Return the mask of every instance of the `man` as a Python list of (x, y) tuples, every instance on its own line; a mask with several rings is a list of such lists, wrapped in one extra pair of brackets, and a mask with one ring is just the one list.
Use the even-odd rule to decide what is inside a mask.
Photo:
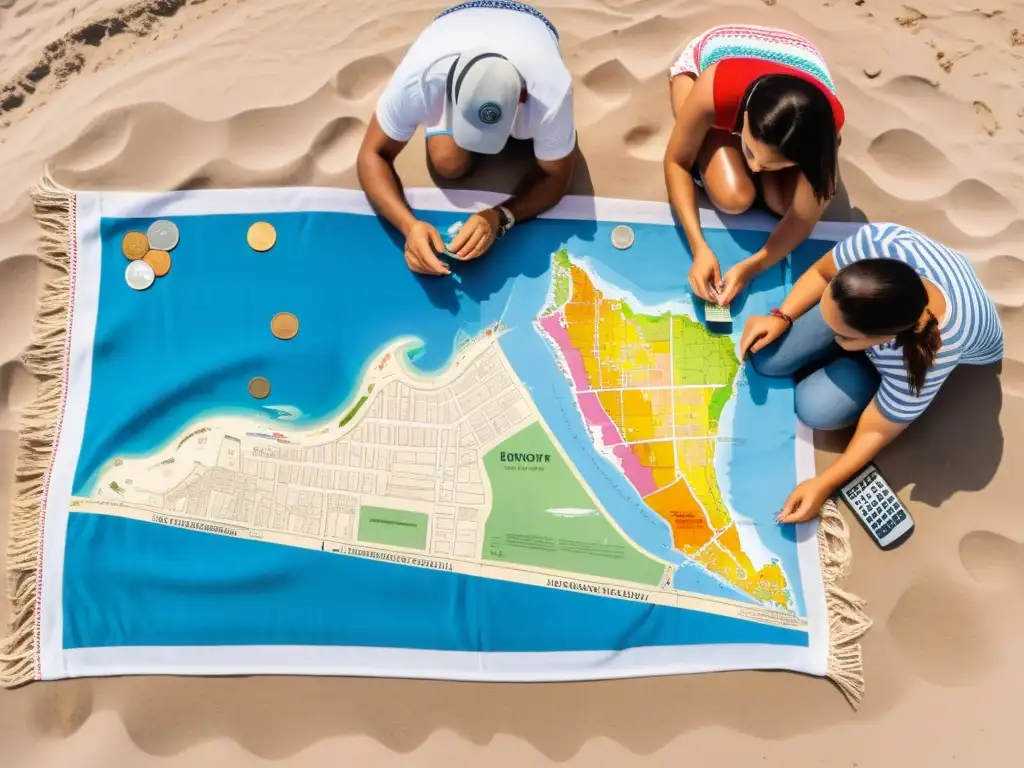
[(426, 127), (427, 154), (436, 172), (448, 179), (460, 178), (469, 171), (473, 154), (498, 154), (509, 138), (532, 139), (537, 164), (517, 188), (517, 193), (503, 204), (471, 215), (447, 249), (459, 259), (476, 259), (515, 224), (534, 217), (556, 204), (566, 193), (572, 176), (576, 135), (572, 111), (571, 76), (563, 63), (555, 28), (533, 7), (504, 0), (469, 0), (442, 13), (414, 42), (381, 96), (359, 151), (357, 166), (360, 182), (373, 207), (405, 236), (405, 259), (410, 269), (423, 274), (451, 274), (438, 255), (447, 250), (439, 231), (429, 223), (416, 219), (404, 197), (393, 162), (421, 124)]

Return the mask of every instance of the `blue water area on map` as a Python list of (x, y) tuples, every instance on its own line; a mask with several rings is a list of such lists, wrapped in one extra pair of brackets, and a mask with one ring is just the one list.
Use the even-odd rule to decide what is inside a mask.
[[(514, 329), (501, 342), (546, 420), (586, 480), (625, 531), (643, 548), (677, 563), (683, 559), (670, 548), (669, 528), (643, 502), (622, 475), (596, 453), (549, 347), (531, 324), (550, 285), (550, 254), (564, 246), (587, 260), (596, 274), (649, 304), (686, 298), (689, 257), (677, 228), (634, 224), (637, 245), (625, 253), (610, 247), (610, 231), (616, 222), (541, 220), (516, 228), (481, 261), (452, 264), (459, 280), (417, 277), (407, 270), (394, 234), (373, 216), (327, 213), (260, 215), (277, 229), (277, 245), (266, 254), (252, 252), (244, 237), (253, 216), (216, 215), (175, 218), (181, 236), (170, 273), (143, 293), (126, 287), (120, 241), (126, 231), (146, 228), (151, 220), (103, 219), (103, 259), (90, 398), (74, 493), (85, 495), (106, 463), (114, 458), (151, 453), (207, 415), (233, 413), (264, 417), (266, 413), (247, 393), (248, 379), (261, 375), (273, 382), (272, 402), (296, 407), (300, 413), (288, 426), (311, 426), (340, 411), (376, 352), (398, 336), (422, 338), (413, 363), (426, 372), (444, 367), (460, 334), (472, 335), (500, 318)], [(357, 569), (379, 565), (334, 555), (330, 565), (322, 566), (320, 553), (201, 534), (203, 557), (189, 549), (175, 550), (176, 574), (164, 571), (151, 555), (182, 540), (182, 532), (152, 524), (129, 525), (115, 517), (72, 515), (64, 587), (102, 607), (122, 606), (118, 577), (130, 576), (137, 605), (168, 605), (177, 589), (184, 614), (213, 572), (230, 581), (223, 568), (238, 567), (237, 580), (260, 571), (261, 563), (282, 563), (281, 582), (263, 598), (281, 608), (308, 600), (306, 568)], [(786, 567), (800, 614), (804, 609), (792, 529), (775, 525), (764, 510), (779, 508), (794, 481), (792, 392), (786, 385), (761, 379), (748, 369), (722, 424), (722, 434), (741, 434), (745, 439), (718, 453), (718, 474), (733, 510), (754, 515), (758, 539)], [(747, 314), (765, 311), (782, 300), (782, 268), (760, 276), (746, 297), (733, 306), (735, 339)], [(705, 231), (724, 268), (761, 247), (765, 233)], [(692, 565), (677, 569), (676, 588), (745, 600), (743, 594)], [(294, 340), (279, 341), (268, 331), (271, 317), (282, 310), (297, 314), (301, 330)], [(428, 578), (421, 569), (395, 567), (395, 582)], [(166, 617), (147, 615), (154, 628), (180, 621), (183, 614), (168, 607)], [(443, 231), (459, 219), (453, 214), (423, 213)], [(223, 616), (197, 619), (190, 643), (210, 621), (226, 623), (229, 609), (222, 605)], [(824, 252), (829, 243), (808, 243), (805, 252)], [(82, 636), (75, 642), (104, 644), (101, 637)], [(68, 617), (65, 626), (83, 626), (81, 617)], [(574, 597), (551, 590), (551, 600)], [(244, 545), (246, 562), (235, 554)], [(89, 537), (70, 535), (87, 528)]]
[(117, 517), (75, 513), (70, 515), (64, 579), (64, 647), (286, 645), (319, 645), (503, 652), (614, 650), (646, 646), (746, 643), (807, 647), (808, 633), (706, 613), (426, 569), (168, 527)]

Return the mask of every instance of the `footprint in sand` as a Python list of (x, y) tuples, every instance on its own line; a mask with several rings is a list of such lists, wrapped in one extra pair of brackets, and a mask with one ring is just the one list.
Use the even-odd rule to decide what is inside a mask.
[(395, 67), (387, 58), (379, 55), (371, 55), (354, 60), (338, 71), (335, 80), (335, 86), (339, 95), (346, 100), (357, 101), (376, 91), (384, 86), (393, 74)]
[[(210, 123), (194, 119), (162, 102), (148, 102), (111, 110), (105, 113), (65, 150), (61, 152), (51, 166), (62, 183), (73, 188), (90, 188), (100, 178), (107, 187), (177, 188), (182, 181), (184, 171), (191, 172), (221, 152), (223, 122)], [(98, 150), (92, 148), (88, 137), (95, 126), (105, 137)]]
[(62, 170), (80, 173), (87, 173), (107, 165), (118, 157), (128, 145), (132, 128), (129, 110), (119, 109), (102, 114), (96, 119), (68, 146), (53, 158), (54, 166)]
[(946, 155), (921, 134), (905, 128), (895, 128), (879, 134), (868, 147), (868, 154), (881, 166), (887, 169), (895, 175), (904, 175), (909, 178), (919, 178), (925, 181), (933, 181), (939, 179), (953, 167)]
[(887, 628), (894, 643), (901, 652), (907, 665), (921, 678), (937, 685), (955, 686), (971, 684), (991, 669), (994, 659), (992, 632), (998, 616), (980, 602), (977, 592), (945, 579), (934, 576), (910, 586), (900, 598), (888, 619)]
[(993, 136), (1000, 130), (1000, 126), (989, 106), (984, 101), (974, 101), (973, 106), (976, 114), (981, 121), (982, 127), (989, 136)]
[(1005, 308), (1019, 309), (1024, 308), (1024, 259), (1016, 255), (1001, 254), (985, 261), (976, 263), (975, 268), (982, 282), (998, 306)]
[[(329, 123), (337, 116), (337, 99), (330, 84), (325, 83), (318, 91), (295, 103), (254, 108), (240, 112), (225, 121), (228, 134), (226, 157), (247, 169), (262, 170), (285, 168), (304, 155), (324, 125)], [(277, 140), (268, 143), (266, 136), (276, 136)], [(215, 128), (211, 134), (219, 132)]]
[(641, 124), (630, 129), (625, 136), (624, 141), (628, 154), (643, 160), (654, 161), (659, 161), (663, 159), (665, 150), (671, 129), (671, 124), (665, 126), (654, 124)]
[(1008, 198), (989, 185), (977, 179), (970, 178), (960, 182), (948, 192), (946, 211), (951, 221), (962, 231), (976, 237), (989, 237), (1000, 233), (1016, 219), (1016, 208)]
[(581, 79), (583, 84), (591, 91), (604, 100), (620, 104), (626, 101), (637, 86), (637, 80), (621, 62), (617, 57), (597, 65), (584, 74)]
[(895, 22), (900, 26), (911, 30), (915, 32), (919, 30), (922, 22), (928, 18), (924, 13), (914, 8), (907, 6), (903, 6), (906, 12), (899, 16), (895, 17)]
[(903, 98), (934, 98), (940, 86), (938, 81), (915, 75), (898, 75), (887, 82), (882, 86), (882, 90), (892, 96)]
[(310, 155), (322, 171), (332, 174), (342, 173), (355, 165), (358, 149), (366, 126), (362, 120), (354, 117), (341, 117), (328, 122), (316, 136), (309, 151)]
[(980, 583), (990, 586), (1012, 588), (1015, 593), (1020, 594), (1024, 589), (1024, 545), (992, 531), (974, 531), (965, 535), (961, 540), (959, 550), (962, 564), (970, 576)]

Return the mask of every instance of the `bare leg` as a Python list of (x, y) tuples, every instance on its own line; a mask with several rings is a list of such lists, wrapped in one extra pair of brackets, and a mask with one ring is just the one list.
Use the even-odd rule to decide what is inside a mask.
[(801, 173), (797, 167), (790, 167), (782, 170), (769, 172), (762, 172), (759, 178), (762, 193), (766, 206), (774, 213), (779, 216), (784, 216), (791, 206), (795, 192)]
[(756, 190), (741, 149), (739, 138), (725, 131), (711, 129), (699, 151), (697, 161), (705, 191), (714, 206), (726, 214), (737, 215), (749, 209), (755, 200)]
[[(727, 132), (712, 129), (708, 134), (700, 150), (696, 163), (705, 191), (715, 207), (727, 214), (739, 214), (750, 208), (756, 196), (756, 189), (750, 176), (738, 139)], [(670, 78), (670, 93), (673, 116), (677, 116), (683, 104), (693, 89), (695, 79), (689, 72)]]
[(451, 135), (445, 134), (436, 134), (427, 137), (427, 150), (429, 162), (437, 173), (444, 178), (454, 180), (462, 177), (470, 170), (472, 158), (470, 153), (456, 145)]

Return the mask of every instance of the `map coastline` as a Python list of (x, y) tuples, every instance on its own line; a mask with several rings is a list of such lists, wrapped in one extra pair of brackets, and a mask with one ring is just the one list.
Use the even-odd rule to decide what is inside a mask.
[[(611, 461), (670, 528), (677, 550), (727, 583), (755, 596), (761, 604), (767, 601), (786, 607), (792, 606), (792, 594), (778, 558), (769, 556), (759, 540), (754, 549), (762, 565), (751, 564), (743, 544), (752, 537), (740, 536), (738, 519), (728, 507), (716, 477), (716, 447), (722, 415), (735, 397), (739, 367), (728, 337), (711, 337), (703, 326), (683, 312), (660, 307), (646, 315), (636, 298), (601, 283), (586, 267), (587, 259), (574, 257), (564, 248), (552, 255), (553, 274), (545, 305), (535, 323), (559, 361), (559, 367), (572, 390), (579, 414), (593, 438), (595, 449)], [(681, 333), (719, 345), (732, 357), (732, 372), (718, 372), (720, 364), (688, 370), (686, 360), (672, 353), (672, 343)], [(705, 408), (704, 435), (690, 436)], [(695, 330), (674, 330), (676, 316)], [(688, 465), (688, 461), (703, 462), (704, 470)], [(680, 445), (686, 456), (693, 452), (693, 459), (682, 459)], [(589, 364), (582, 359), (584, 348), (590, 357)], [(688, 393), (687, 386), (699, 389), (698, 394)], [(650, 450), (650, 455), (641, 463), (640, 455)], [(627, 433), (638, 442), (626, 442)]]

